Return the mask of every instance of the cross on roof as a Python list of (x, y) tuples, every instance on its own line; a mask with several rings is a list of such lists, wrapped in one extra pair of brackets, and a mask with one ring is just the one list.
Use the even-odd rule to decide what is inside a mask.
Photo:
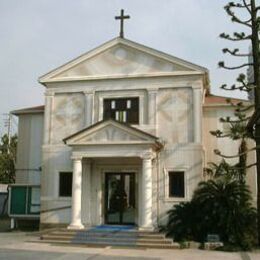
[(130, 19), (130, 16), (128, 15), (124, 15), (124, 9), (121, 9), (121, 15), (119, 16), (115, 16), (116, 21), (117, 20), (120, 20), (120, 37), (123, 38), (124, 38), (124, 19)]

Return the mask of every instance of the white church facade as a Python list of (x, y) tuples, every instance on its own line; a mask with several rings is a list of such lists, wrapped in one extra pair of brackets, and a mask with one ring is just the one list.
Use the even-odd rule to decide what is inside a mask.
[[(232, 108), (225, 102), (225, 98), (215, 97), (209, 94), (209, 72), (205, 68), (125, 39), (118, 37), (77, 58), (41, 77), (38, 81), (45, 86), (45, 106), (19, 110), (12, 112), (19, 117), (19, 133), (16, 184), (40, 185), (40, 224), (42, 228), (63, 226), (72, 229), (81, 229), (87, 226), (105, 225), (134, 225), (141, 230), (154, 230), (167, 221), (167, 211), (178, 203), (190, 200), (198, 183), (203, 180), (203, 168), (210, 162), (219, 160), (212, 151), (217, 148), (228, 153), (234, 150), (237, 144), (228, 140), (220, 140), (210, 135), (209, 131), (223, 127), (219, 121), (219, 117), (232, 114)], [(255, 182), (255, 172), (247, 177), (254, 196), (256, 191)]]

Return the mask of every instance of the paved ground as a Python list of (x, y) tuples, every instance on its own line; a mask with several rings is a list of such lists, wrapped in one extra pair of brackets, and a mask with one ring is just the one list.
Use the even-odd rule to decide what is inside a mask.
[(260, 252), (246, 253), (228, 253), (212, 251), (199, 250), (195, 249), (175, 250), (137, 249), (117, 249), (108, 247), (104, 248), (90, 248), (80, 247), (56, 246), (37, 242), (38, 238), (35, 233), (15, 232), (2, 232), (0, 235), (0, 259), (9, 260), (35, 260), (39, 259), (46, 260), (67, 260), (71, 259), (84, 260), (149, 260), (199, 260), (219, 260), (260, 260)]
[(5, 232), (9, 230), (10, 224), (10, 219), (6, 217), (2, 216), (0, 216), (0, 232)]

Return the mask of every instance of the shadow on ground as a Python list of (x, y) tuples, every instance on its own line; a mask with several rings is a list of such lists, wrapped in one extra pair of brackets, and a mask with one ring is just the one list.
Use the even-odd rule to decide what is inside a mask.
[(0, 232), (6, 232), (10, 231), (10, 218), (6, 216), (0, 216)]
[(59, 259), (66, 260), (70, 260), (74, 258), (78, 260), (158, 260), (161, 258), (139, 257), (134, 257), (118, 256), (114, 256), (94, 254), (71, 253), (67, 253), (47, 252), (42, 252), (40, 253), (35, 251), (19, 250), (0, 249), (0, 259), (11, 260), (15, 259), (20, 260), (35, 260), (39, 259), (44, 260), (54, 260)]

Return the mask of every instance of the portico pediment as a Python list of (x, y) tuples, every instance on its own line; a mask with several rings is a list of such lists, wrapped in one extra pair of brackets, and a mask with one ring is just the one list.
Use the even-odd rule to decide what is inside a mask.
[(60, 67), (41, 77), (39, 80), (42, 83), (79, 80), (89, 80), (106, 78), (137, 77), (142, 77), (171, 75), (206, 74), (207, 70), (202, 67), (167, 54), (158, 51), (125, 39), (120, 38), (116, 38)]
[(103, 144), (101, 145), (110, 144), (149, 144), (158, 143), (158, 138), (135, 128), (122, 123), (117, 122), (113, 120), (105, 120), (107, 121), (102, 121), (96, 124), (82, 130), (64, 139), (65, 143), (70, 146), (80, 145), (84, 145)]

